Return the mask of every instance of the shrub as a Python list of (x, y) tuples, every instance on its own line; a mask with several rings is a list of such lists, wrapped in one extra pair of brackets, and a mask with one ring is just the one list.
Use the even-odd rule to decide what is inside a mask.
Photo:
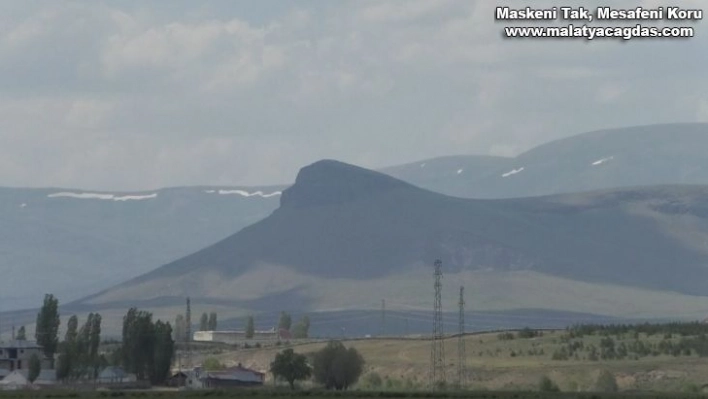
[(363, 385), (367, 388), (376, 390), (381, 388), (383, 385), (383, 380), (379, 374), (375, 372), (371, 372), (364, 376), (363, 381)]
[(558, 386), (548, 377), (544, 376), (540, 379), (539, 384), (539, 391), (544, 392), (559, 392), (560, 390)]
[(597, 392), (617, 392), (618, 388), (616, 380), (613, 374), (606, 370), (602, 370), (599, 375), (596, 382), (594, 387)]
[(315, 353), (313, 364), (313, 375), (316, 381), (322, 384), (327, 389), (345, 390), (354, 385), (363, 371), (364, 359), (355, 348), (345, 348), (341, 342), (337, 341), (330, 341), (326, 347)]

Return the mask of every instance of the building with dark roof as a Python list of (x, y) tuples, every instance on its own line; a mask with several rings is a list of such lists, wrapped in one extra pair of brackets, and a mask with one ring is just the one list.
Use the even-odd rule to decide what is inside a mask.
[(205, 371), (201, 373), (199, 379), (203, 388), (221, 388), (244, 387), (263, 386), (265, 379), (265, 374), (261, 372), (244, 367), (240, 365), (217, 371)]

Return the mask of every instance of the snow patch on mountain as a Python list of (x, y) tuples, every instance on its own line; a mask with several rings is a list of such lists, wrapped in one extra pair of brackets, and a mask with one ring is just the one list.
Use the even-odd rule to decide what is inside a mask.
[(597, 166), (607, 162), (614, 159), (614, 157), (612, 156), (610, 157), (604, 158), (596, 161), (592, 163), (592, 166)]
[(506, 173), (502, 174), (502, 177), (505, 178), (519, 173), (523, 171), (524, 171), (524, 167), (522, 167), (518, 169), (514, 169)]
[(116, 201), (122, 201), (137, 200), (152, 199), (157, 197), (157, 193), (152, 193), (154, 194), (144, 195), (128, 195), (120, 197), (114, 197), (113, 200)]
[(155, 193), (144, 195), (133, 195), (117, 196), (113, 194), (89, 193), (60, 192), (47, 195), (50, 198), (64, 198), (87, 199), (98, 199), (102, 200), (123, 201), (139, 200), (152, 199), (157, 197), (157, 193)]
[(250, 192), (243, 190), (206, 190), (205, 193), (213, 194), (216, 193), (220, 195), (239, 195), (245, 197), (260, 196), (258, 197), (267, 198), (283, 194), (279, 190), (271, 193), (265, 193), (261, 191)]

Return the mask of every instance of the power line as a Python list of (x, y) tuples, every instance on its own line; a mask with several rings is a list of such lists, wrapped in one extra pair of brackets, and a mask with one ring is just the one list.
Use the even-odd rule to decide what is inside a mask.
[(435, 390), (443, 388), (445, 384), (444, 339), (442, 313), (441, 296), (442, 286), (441, 282), (442, 276), (442, 261), (436, 260), (434, 264), (434, 308), (433, 329), (430, 368), (430, 386), (431, 390)]

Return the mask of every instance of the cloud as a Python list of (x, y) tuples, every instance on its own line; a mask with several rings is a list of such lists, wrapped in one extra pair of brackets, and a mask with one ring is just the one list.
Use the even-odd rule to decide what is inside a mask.
[[(170, 3), (131, 1), (121, 2), (29, 2), (0, 4), (0, 114), (2, 130), (0, 185), (59, 186), (94, 189), (150, 189), (164, 186), (198, 184), (262, 184), (292, 181), (299, 167), (322, 158), (335, 158), (372, 168), (448, 154), (473, 153), (512, 155), (545, 141), (600, 128), (662, 122), (706, 120), (705, 95), (708, 85), (703, 71), (708, 60), (705, 24), (695, 23), (696, 38), (677, 40), (634, 40), (624, 43), (605, 40), (511, 40), (500, 37), (504, 24), (493, 22), (494, 2), (413, 0), (409, 1), (264, 2), (246, 7), (239, 2), (216, 0), (202, 4), (179, 0)], [(617, 1), (616, 7), (651, 6), (653, 1)], [(538, 1), (534, 7), (558, 5), (549, 1)], [(582, 1), (571, 1), (568, 5), (589, 5)]]

